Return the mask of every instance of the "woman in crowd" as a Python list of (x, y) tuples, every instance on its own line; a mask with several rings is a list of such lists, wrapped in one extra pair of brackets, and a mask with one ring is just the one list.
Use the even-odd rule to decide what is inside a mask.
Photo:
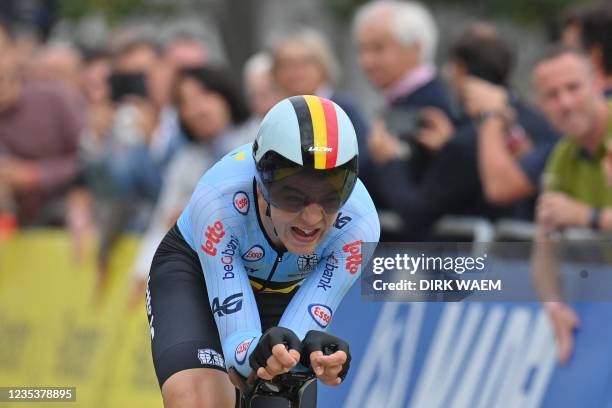
[(174, 155), (164, 175), (161, 193), (149, 227), (142, 242), (140, 251), (134, 266), (134, 295), (131, 302), (136, 305), (141, 299), (148, 271), (156, 248), (166, 232), (173, 225), (189, 198), (199, 179), (209, 167), (233, 148), (241, 144), (251, 142), (255, 137), (250, 128), (242, 126), (250, 115), (240, 94), (222, 70), (211, 68), (199, 67), (180, 71), (175, 84), (174, 93), (182, 131), (187, 141)]

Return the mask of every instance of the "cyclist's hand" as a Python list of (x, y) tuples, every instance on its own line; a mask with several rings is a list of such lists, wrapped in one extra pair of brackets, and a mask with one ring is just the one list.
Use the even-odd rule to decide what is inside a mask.
[[(343, 381), (349, 370), (351, 358), (348, 343), (341, 339), (320, 331), (312, 330), (307, 333), (302, 343), (302, 364), (312, 367), (314, 373), (323, 383), (333, 386), (338, 385)], [(330, 350), (333, 353), (329, 354)]]
[(560, 302), (547, 302), (546, 306), (548, 313), (555, 335), (558, 351), (559, 361), (564, 364), (568, 362), (573, 351), (574, 345), (574, 332), (578, 327), (580, 322), (578, 317), (572, 308), (567, 304)]
[(300, 360), (301, 344), (297, 336), (291, 330), (281, 327), (273, 327), (263, 334), (249, 359), (250, 365), (257, 374), (257, 376), (265, 380), (270, 380), (277, 375), (289, 372)]
[(331, 386), (339, 385), (344, 380), (340, 376), (344, 366), (347, 362), (348, 356), (344, 351), (337, 351), (330, 355), (326, 356), (320, 351), (313, 351), (310, 355), (311, 366), (318, 379), (324, 383)]

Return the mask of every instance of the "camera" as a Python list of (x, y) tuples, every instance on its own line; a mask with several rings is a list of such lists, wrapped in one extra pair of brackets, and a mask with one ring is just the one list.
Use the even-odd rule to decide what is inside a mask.
[(122, 102), (123, 99), (128, 96), (136, 96), (144, 98), (148, 98), (145, 73), (141, 72), (130, 72), (128, 73), (116, 72), (111, 74), (108, 79), (111, 92), (111, 98), (113, 102)]
[(421, 111), (419, 108), (411, 107), (391, 107), (382, 113), (382, 118), (388, 131), (402, 139), (408, 141), (412, 141), (418, 133), (420, 128), (424, 126), (424, 125), (421, 115)]

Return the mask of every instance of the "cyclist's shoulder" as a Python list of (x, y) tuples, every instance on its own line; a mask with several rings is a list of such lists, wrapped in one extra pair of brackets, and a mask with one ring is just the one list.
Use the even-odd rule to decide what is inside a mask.
[(216, 163), (202, 176), (197, 185), (195, 195), (202, 194), (208, 195), (210, 199), (221, 198), (226, 195), (231, 195), (238, 191), (251, 191), (255, 173), (255, 168), (254, 161), (251, 154), (251, 144), (245, 144), (231, 151)]
[(181, 216), (181, 223), (187, 225), (197, 218), (209, 220), (224, 220), (233, 219), (237, 225), (242, 225), (247, 221), (245, 216), (253, 211), (253, 187), (255, 171), (254, 162), (251, 153), (251, 145), (244, 145), (235, 149), (222, 158), (202, 176), (197, 185), (189, 203)]

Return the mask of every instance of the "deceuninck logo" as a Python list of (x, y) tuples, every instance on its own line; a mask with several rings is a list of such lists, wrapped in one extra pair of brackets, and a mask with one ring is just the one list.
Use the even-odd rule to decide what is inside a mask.
[(212, 365), (217, 366), (223, 368), (225, 367), (224, 359), (222, 355), (216, 351), (212, 349), (206, 348), (208, 349), (198, 349), (197, 356), (200, 361), (202, 365)]

